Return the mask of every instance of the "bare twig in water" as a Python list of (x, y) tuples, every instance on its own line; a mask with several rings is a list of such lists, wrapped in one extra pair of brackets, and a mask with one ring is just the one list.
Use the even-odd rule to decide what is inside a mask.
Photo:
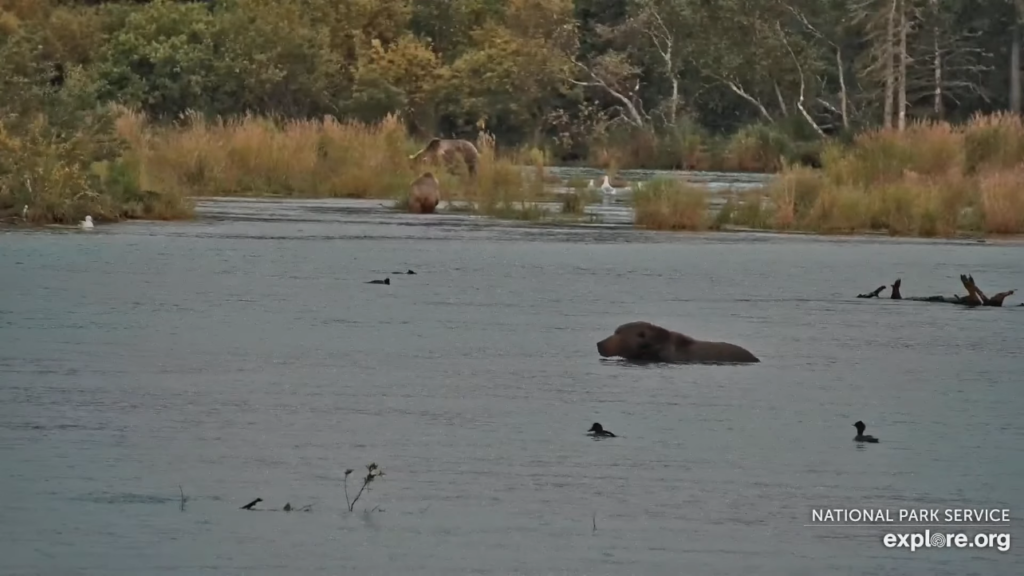
[(346, 501), (350, 511), (352, 510), (352, 506), (350, 502), (347, 490), (347, 479), (350, 474), (355, 470), (352, 469), (347, 469), (344, 474), (344, 485), (343, 485), (346, 498)]
[(184, 511), (185, 509), (185, 505), (187, 501), (188, 498), (185, 496), (181, 485), (179, 485), (180, 497), (180, 511)]
[(256, 498), (256, 499), (249, 503), (241, 507), (241, 509), (248, 510), (252, 510), (252, 509), (257, 503), (262, 502), (262, 498)]
[(376, 477), (384, 475), (383, 471), (374, 463), (372, 463), (366, 467), (368, 471), (366, 476), (363, 479), (363, 483), (355, 498), (350, 501), (347, 490), (347, 478), (354, 471), (351, 469), (346, 469), (344, 477), (344, 489), (349, 511), (353, 510), (355, 504), (363, 492)]
[(597, 528), (596, 521), (596, 510), (593, 514), (592, 521), (592, 532), (596, 532)]

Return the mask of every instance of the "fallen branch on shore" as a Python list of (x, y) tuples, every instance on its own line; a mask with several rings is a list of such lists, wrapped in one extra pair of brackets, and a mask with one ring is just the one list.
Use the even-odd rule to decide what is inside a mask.
[[(1002, 307), (1005, 299), (1017, 291), (1011, 290), (998, 293), (991, 297), (986, 296), (982, 290), (977, 286), (972, 276), (960, 274), (960, 279), (968, 294), (964, 296), (958, 295), (948, 296), (908, 297), (904, 298), (901, 293), (901, 279), (897, 279), (891, 286), (890, 299), (954, 304), (972, 307), (982, 306), (987, 307)], [(858, 294), (857, 298), (877, 298), (886, 287), (882, 285), (870, 293)]]

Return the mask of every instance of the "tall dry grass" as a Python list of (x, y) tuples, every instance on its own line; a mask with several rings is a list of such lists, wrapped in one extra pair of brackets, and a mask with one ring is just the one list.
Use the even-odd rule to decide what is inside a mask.
[(440, 182), (443, 202), (462, 201), (479, 213), (531, 219), (542, 215), (533, 203), (543, 190), (544, 156), (539, 152), (498, 156), (493, 136), (482, 132), (476, 142), (480, 155), (476, 177), (469, 177), (466, 165), (460, 161), (453, 166), (428, 162), (414, 163), (408, 157), (422, 147), (409, 137), (401, 120), (392, 114), (375, 124), (338, 120), (330, 116), (319, 120), (288, 120), (247, 115), (242, 117), (209, 119), (194, 111), (184, 115), (176, 126), (155, 126), (139, 113), (122, 108), (117, 124), (118, 134), (127, 140), (140, 161), (143, 186), (194, 196), (283, 196), (325, 198), (375, 198), (396, 200), (396, 206), (403, 206), (413, 179), (426, 170), (432, 171)]
[(1024, 121), (1012, 114), (976, 116), (961, 126), (938, 122), (918, 122), (903, 131), (877, 130), (860, 134), (850, 146), (828, 145), (822, 153), (822, 171), (787, 165), (766, 191), (767, 205), (757, 210), (733, 210), (729, 217), (729, 224), (784, 230), (788, 229), (832, 233), (884, 231), (892, 235), (933, 236), (947, 237), (962, 233), (1018, 234), (1024, 232)]
[(632, 202), (634, 210), (634, 222), (637, 227), (655, 230), (677, 230), (700, 231), (709, 227), (707, 191), (675, 179), (659, 178), (650, 181), (638, 190), (634, 190)]
[(141, 160), (145, 185), (176, 190), (192, 196), (273, 195), (312, 197), (387, 197), (407, 185), (416, 175), (407, 157), (412, 146), (400, 121), (391, 115), (378, 124), (368, 125), (355, 122), (340, 122), (330, 117), (319, 120), (287, 120), (249, 115), (228, 119), (209, 119), (196, 112), (187, 112), (174, 127), (151, 125), (141, 113), (123, 109), (117, 123), (118, 133), (127, 140)]

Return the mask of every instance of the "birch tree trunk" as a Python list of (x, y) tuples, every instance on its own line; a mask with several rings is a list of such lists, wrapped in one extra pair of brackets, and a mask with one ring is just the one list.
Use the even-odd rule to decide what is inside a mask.
[(845, 80), (844, 67), (841, 50), (837, 45), (835, 54), (841, 92), (841, 114), (844, 128), (849, 130), (848, 100), (847, 88)]
[(907, 49), (907, 32), (908, 24), (905, 4), (906, 0), (899, 0), (899, 6), (900, 10), (899, 19), (900, 31), (899, 64), (898, 80), (899, 80), (898, 93), (897, 130), (902, 131), (906, 128), (907, 91), (907, 62), (908, 58)]
[(933, 57), (934, 79), (934, 100), (933, 104), (935, 117), (941, 120), (944, 114), (943, 105), (942, 82), (942, 56), (939, 39), (940, 29), (937, 20), (939, 15), (939, 9), (938, 0), (931, 0), (933, 15), (937, 22), (933, 26)]
[(891, 4), (888, 19), (886, 39), (886, 44), (884, 48), (884, 52), (886, 61), (885, 70), (885, 86), (884, 93), (885, 97), (883, 126), (886, 130), (892, 127), (895, 76), (894, 65), (895, 21), (896, 9), (898, 0), (891, 0)]
[(1020, 114), (1022, 110), (1021, 59), (1020, 61), (1021, 43), (1021, 21), (1024, 10), (1024, 6), (1020, 0), (1014, 2), (1015, 8), (1015, 12), (1012, 24), (1012, 38), (1009, 75), (1010, 79), (1009, 95), (1010, 109), (1014, 114)]

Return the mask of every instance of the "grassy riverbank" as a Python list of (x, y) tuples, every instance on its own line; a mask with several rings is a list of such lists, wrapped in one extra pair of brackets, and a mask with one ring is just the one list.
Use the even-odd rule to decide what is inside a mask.
[[(190, 113), (173, 125), (150, 123), (142, 114), (116, 108), (109, 118), (111, 139), (98, 128), (58, 141), (47, 136), (55, 130), (42, 115), (17, 133), (0, 132), (0, 151), (17, 169), (4, 172), (0, 197), (0, 218), (17, 219), (26, 204), (30, 223), (75, 222), (87, 213), (100, 222), (130, 218), (173, 219), (191, 217), (195, 196), (229, 196), (391, 199), (400, 210), (411, 181), (425, 169), (432, 169), (441, 181), (443, 202), (454, 201), (476, 213), (507, 219), (582, 218), (584, 203), (597, 200), (591, 190), (564, 197), (560, 216), (538, 209), (535, 202), (555, 199), (543, 186), (557, 180), (546, 170), (548, 157), (539, 149), (501, 150), (492, 137), (482, 132), (476, 142), (482, 155), (475, 183), (462, 168), (454, 175), (437, 166), (415, 165), (408, 158), (423, 145), (410, 137), (400, 119), (391, 115), (376, 124), (332, 120), (288, 120), (253, 116), (212, 120)], [(881, 232), (909, 236), (952, 236), (959, 233), (1018, 234), (1024, 230), (1024, 124), (1014, 115), (977, 116), (966, 124), (914, 123), (904, 131), (872, 131), (861, 134), (849, 145), (829, 144), (822, 153), (822, 170), (784, 164), (779, 176), (766, 189), (730, 195), (722, 210), (710, 211), (708, 190), (675, 179), (653, 180), (633, 195), (636, 226), (656, 230), (700, 230), (739, 227), (767, 230), (831, 233)], [(581, 182), (559, 182), (578, 188)]]
[(166, 220), (191, 218), (194, 208), (192, 198), (178, 190), (142, 188), (139, 175), (144, 166), (143, 159), (123, 141), (113, 136), (112, 117), (102, 111), (97, 111), (69, 121), (66, 117), (53, 120), (43, 113), (0, 119), (0, 222), (24, 225), (56, 224), (74, 224), (89, 214), (98, 222), (137, 218)]
[(637, 224), (656, 229), (701, 229), (734, 226), (768, 230), (834, 233), (883, 232), (898, 236), (949, 237), (963, 233), (986, 234), (1024, 234), (1024, 124), (1018, 116), (1006, 115), (978, 116), (960, 127), (942, 123), (917, 123), (902, 131), (872, 131), (859, 135), (850, 146), (829, 145), (823, 153), (821, 170), (788, 165), (767, 189), (733, 195), (716, 215), (709, 215), (691, 191), (681, 195), (677, 189), (667, 201), (662, 187), (652, 187), (651, 193), (637, 196)]
[(544, 154), (536, 149), (499, 154), (494, 138), (482, 132), (475, 142), (481, 154), (475, 181), (469, 178), (465, 165), (455, 166), (455, 174), (448, 173), (441, 166), (415, 163), (408, 158), (423, 146), (410, 138), (401, 120), (389, 115), (381, 123), (341, 122), (329, 117), (322, 120), (287, 120), (249, 116), (211, 121), (198, 114), (189, 114), (179, 126), (153, 126), (140, 114), (124, 111), (117, 123), (117, 133), (129, 143), (129, 148), (141, 161), (140, 179), (144, 188), (185, 196), (281, 196), (311, 198), (361, 198), (392, 199), (401, 207), (409, 191), (410, 182), (425, 170), (432, 170), (441, 183), (442, 200), (471, 202), (476, 212), (494, 216), (532, 219), (540, 216), (532, 204), (544, 198)]

